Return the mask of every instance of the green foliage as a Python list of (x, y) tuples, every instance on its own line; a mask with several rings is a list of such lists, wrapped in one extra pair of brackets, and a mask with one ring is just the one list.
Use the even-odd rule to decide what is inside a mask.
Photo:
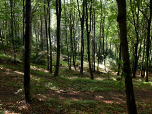
[(128, 73), (122, 72), (121, 75), (121, 77), (126, 78), (127, 74)]
[(45, 55), (43, 53), (39, 53), (35, 52), (37, 53), (32, 53), (31, 56), (31, 62), (35, 64), (41, 65), (45, 65), (46, 64), (46, 60), (44, 58)]

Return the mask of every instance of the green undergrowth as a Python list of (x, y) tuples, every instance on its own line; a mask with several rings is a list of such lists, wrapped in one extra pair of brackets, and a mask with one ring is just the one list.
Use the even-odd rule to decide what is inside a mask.
[(134, 87), (140, 88), (143, 89), (152, 89), (152, 82), (134, 82)]
[[(53, 74), (47, 73), (45, 73), (42, 71), (30, 69), (32, 70), (30, 71), (33, 76), (41, 78), (44, 78), (45, 82), (41, 82), (42, 85), (44, 83), (45, 85), (51, 83), (50, 86), (56, 89), (56, 88), (61, 89), (67, 89), (68, 87), (68, 91), (110, 91), (121, 90), (119, 89), (124, 88), (124, 81), (120, 82), (120, 81), (113, 80), (111, 79), (109, 80), (105, 78), (104, 80), (92, 80), (88, 78), (91, 78), (87, 75), (85, 75), (81, 76), (78, 71), (70, 70), (66, 68), (62, 68), (62, 70), (60, 70), (60, 76), (55, 79), (57, 80), (51, 80), (50, 76), (51, 77), (53, 77)], [(134, 86), (139, 88), (152, 89), (152, 83), (150, 82), (144, 82), (144, 80), (140, 80), (142, 81), (134, 81)], [(21, 64), (13, 65), (14, 66), (4, 64), (0, 66), (3, 67), (8, 68), (15, 71), (19, 71), (23, 72), (23, 66)], [(103, 75), (102, 75), (102, 77), (107, 77)], [(89, 79), (84, 79), (86, 77)], [(48, 85), (47, 87), (49, 87)]]
[[(118, 91), (125, 88), (124, 79), (123, 81), (113, 80), (117, 78), (115, 77), (110, 74), (109, 75), (109, 79), (107, 78), (107, 74), (103, 74), (99, 75), (99, 79), (101, 76), (104, 80), (98, 80), (98, 78), (95, 78), (95, 80), (91, 80), (89, 75), (88, 74), (80, 75), (78, 71), (72, 70), (74, 69), (70, 70), (64, 66), (67, 64), (63, 62), (62, 64), (62, 68), (60, 68), (60, 72), (58, 77), (54, 77), (53, 75), (48, 72), (44, 72), (46, 68), (46, 66), (41, 67), (39, 64), (39, 66), (35, 66), (32, 64), (30, 72), (31, 74), (31, 92), (32, 96), (38, 98), (39, 94), (42, 99), (41, 101), (33, 101), (33, 105), (30, 106), (32, 106), (33, 114), (39, 114), (39, 110), (43, 110), (44, 107), (44, 112), (47, 110), (53, 113), (58, 114), (62, 113), (71, 114), (83, 114), (81, 113), (87, 114), (91, 114), (110, 113), (108, 114), (117, 113), (126, 113), (126, 104), (121, 102), (120, 104), (114, 103), (106, 103), (111, 101), (109, 100), (100, 100), (100, 103), (96, 100), (83, 100), (80, 98), (76, 99), (76, 100), (69, 97), (68, 99), (50, 98), (46, 95), (51, 94), (52, 91), (53, 92), (57, 94), (56, 91), (60, 91), (60, 95), (67, 94), (71, 92), (75, 92), (77, 91), (83, 93), (85, 92), (91, 94), (94, 92), (105, 92), (107, 93), (113, 91), (113, 92)], [(4, 69), (1, 69), (1, 72), (5, 71), (4, 72), (6, 76), (1, 81), (1, 85), (2, 87), (6, 87), (10, 89), (13, 88), (11, 92), (15, 96), (19, 95), (24, 97), (24, 94), (22, 90), (24, 90), (23, 83), (24, 82), (23, 77), (23, 65), (21, 64), (13, 64), (15, 63), (5, 64), (5, 62), (0, 65)], [(144, 82), (144, 80), (139, 78), (137, 78), (132, 80), (135, 88), (142, 89), (152, 89), (152, 82)], [(152, 111), (152, 103), (147, 105), (145, 102), (138, 102), (137, 105), (138, 108), (145, 107), (143, 108), (148, 107), (149, 111)], [(0, 54), (0, 59), (3, 63), (4, 60), (7, 63), (10, 58), (9, 56), (5, 56)], [(141, 113), (148, 113), (147, 109), (143, 109)], [(5, 112), (6, 111), (0, 111), (0, 114)], [(0, 99), (0, 105), (1, 105), (2, 104)], [(1, 106), (0, 106), (0, 110), (1, 110)], [(15, 108), (19, 108), (17, 107), (15, 106)], [(49, 94), (48, 91), (50, 91), (50, 92)]]
[[(47, 101), (44, 104), (45, 106), (53, 109), (56, 110), (57, 113), (63, 113), (76, 114), (74, 113), (79, 114), (83, 114), (81, 113), (88, 114), (100, 114), (101, 112), (104, 113), (114, 113), (118, 112), (120, 113), (124, 111), (124, 107), (123, 109), (122, 104), (120, 105), (121, 104), (117, 104), (111, 103), (113, 104), (108, 104), (103, 102), (99, 102), (90, 100), (76, 100), (78, 101), (70, 100), (63, 100), (55, 99), (51, 99)], [(124, 106), (126, 105), (124, 104), (123, 104)]]

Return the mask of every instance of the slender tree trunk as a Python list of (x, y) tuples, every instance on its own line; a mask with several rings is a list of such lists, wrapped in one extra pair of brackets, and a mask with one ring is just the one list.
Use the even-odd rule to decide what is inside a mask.
[(89, 68), (92, 81), (94, 79), (92, 70), (91, 66), (90, 55), (90, 37), (89, 39), (90, 35), (90, 31), (88, 29), (88, 14), (87, 1), (86, 2), (86, 23), (87, 37), (87, 46), (88, 56)]
[(2, 33), (0, 28), (0, 36), (2, 43), (2, 44), (3, 49), (5, 56), (6, 54), (3, 41), (3, 35), (4, 37), (3, 32), (2, 30)]
[(23, 0), (23, 46), (25, 41), (25, 36), (24, 38), (25, 34), (24, 32), (25, 26), (24, 25), (25, 21), (24, 17), (25, 19), (25, 9), (24, 5), (25, 7), (24, 2), (26, 1)]
[(47, 14), (46, 12), (46, 7), (45, 9), (46, 3), (45, 5), (45, 0), (44, 1), (44, 13), (45, 13), (46, 13), (46, 14), (45, 14), (44, 15), (45, 19), (45, 25), (46, 37), (47, 51), (47, 70), (49, 70), (49, 59), (48, 46), (48, 34), (47, 29), (48, 31), (47, 23), (47, 19), (48, 11)]
[(14, 27), (13, 22), (13, 16), (14, 18), (13, 13), (13, 0), (10, 0), (11, 12), (11, 30), (12, 44), (14, 56), (14, 63), (16, 63), (16, 54), (15, 49), (14, 38), (14, 34), (13, 25)]
[(102, 42), (103, 50), (103, 59), (105, 70), (106, 71), (105, 63), (105, 59), (104, 48), (104, 25), (105, 17), (103, 17), (102, 29), (102, 33), (103, 43)]
[[(101, 60), (100, 56), (101, 58), (101, 26), (102, 20), (100, 22), (100, 32), (99, 45), (99, 51), (98, 60), (98, 64), (97, 71), (99, 71), (99, 60)], [(101, 17), (100, 18), (102, 19), (102, 0), (100, 0), (101, 6)]]
[[(143, 54), (141, 62), (140, 73), (140, 75), (142, 78), (146, 75), (144, 74), (143, 73), (143, 69), (144, 65), (143, 65), (145, 58), (145, 42), (146, 38), (144, 36), (144, 43)], [(145, 34), (144, 34), (145, 36), (147, 35)], [(144, 31), (144, 30), (143, 29), (143, 31)], [(146, 32), (145, 31), (145, 33), (146, 33)]]
[[(83, 0), (83, 7), (82, 14), (82, 18), (80, 18), (81, 24), (81, 63), (80, 74), (83, 74), (83, 63), (84, 49), (84, 41), (83, 37), (84, 25), (84, 16), (85, 12), (84, 14), (85, 8), (84, 10), (85, 6), (85, 0)], [(79, 4), (78, 0), (77, 1), (79, 14), (79, 18), (80, 17), (80, 13)]]
[(44, 50), (43, 46), (44, 48), (43, 44), (44, 46), (43, 39), (43, 20), (42, 15), (40, 15), (41, 25), (41, 37), (42, 47), (42, 51)]
[(120, 71), (121, 61), (120, 63), (121, 59), (121, 44), (120, 42), (119, 53), (119, 60), (118, 67), (118, 71), (117, 75), (121, 74), (120, 73)]
[(103, 22), (100, 22), (100, 32), (99, 45), (99, 51), (98, 60), (98, 64), (97, 71), (99, 71), (99, 62), (100, 64), (99, 60), (101, 60), (100, 56), (101, 58), (101, 23)]
[(94, 58), (94, 65), (93, 69), (95, 73), (95, 58), (96, 60), (95, 55), (96, 51), (95, 48), (96, 43), (95, 42), (95, 8), (94, 11), (94, 56), (93, 54)]
[(150, 43), (150, 30), (151, 24), (152, 10), (152, 0), (150, 0), (150, 16), (148, 20), (148, 24), (147, 35), (147, 41), (146, 54), (147, 58), (146, 56), (146, 75), (145, 82), (148, 82), (148, 65), (149, 61), (148, 63), (149, 59), (149, 55)]
[(70, 42), (71, 46), (70, 44), (71, 48), (70, 59), (70, 67), (69, 67), (71, 71), (71, 61), (73, 60), (71, 60), (73, 57), (73, 42), (72, 33), (73, 29), (72, 25), (73, 27), (72, 22), (72, 9), (71, 7), (70, 16), (70, 28), (69, 26), (70, 30)]
[(145, 39), (147, 38), (144, 38), (144, 42), (143, 55), (141, 64), (140, 75), (143, 79), (144, 76), (143, 71), (143, 65), (145, 53)]
[[(74, 9), (73, 22), (73, 27), (72, 25), (73, 31), (73, 65), (76, 71), (75, 60), (76, 60), (75, 57), (75, 50), (76, 52), (75, 47), (75, 28), (74, 30), (75, 22), (75, 9)], [(72, 2), (73, 2), (73, 1), (72, 0)]]
[[(67, 23), (68, 19), (67, 18), (67, 14), (66, 7), (64, 7), (66, 9), (64, 9), (65, 13), (65, 21), (66, 29), (65, 27), (66, 31), (66, 43), (67, 49), (68, 61), (68, 67), (69, 65), (69, 51), (68, 46), (69, 48), (68, 44), (68, 40), (67, 35), (68, 37), (67, 30)], [(64, 1), (64, 6), (65, 6), (65, 0)]]
[(27, 103), (28, 101), (28, 104), (31, 100), (30, 85), (30, 65), (31, 49), (31, 0), (26, 0), (26, 28), (25, 39), (26, 37), (25, 42), (25, 48), (24, 63), (24, 83), (25, 99)]
[(117, 20), (119, 24), (120, 32), (120, 39), (122, 46), (121, 44), (122, 49), (123, 65), (124, 66), (123, 69), (123, 76), (125, 77), (125, 81), (126, 95), (127, 99), (126, 103), (127, 101), (128, 114), (137, 114), (137, 111), (135, 102), (134, 93), (132, 80), (131, 73), (130, 65), (129, 56), (128, 48), (127, 37), (126, 22), (126, 0), (117, 0), (118, 8), (118, 15)]
[[(136, 37), (135, 49), (134, 53), (135, 51), (134, 56), (134, 60), (133, 73), (133, 78), (137, 77), (136, 76), (136, 71), (138, 64), (138, 57), (137, 53), (138, 49), (139, 37), (138, 31), (139, 27), (138, 28), (139, 24), (139, 0), (137, 4), (138, 4), (138, 11), (135, 15), (133, 12), (133, 8), (134, 2), (133, 5), (131, 0), (130, 0), (130, 4), (133, 17), (133, 21), (135, 29)], [(135, 23), (135, 16), (138, 16), (136, 17), (137, 19)], [(135, 11), (136, 13), (136, 10)], [(136, 24), (136, 22), (137, 22), (137, 23)]]
[(58, 76), (59, 71), (60, 57), (60, 26), (61, 12), (61, 0), (56, 0), (56, 8), (57, 22), (57, 53), (56, 62), (56, 66), (54, 76)]
[(50, 14), (50, 0), (46, 0), (48, 1), (48, 8), (49, 18), (48, 22), (49, 20), (48, 31), (49, 36), (50, 48), (50, 73), (52, 73), (52, 44), (50, 30), (50, 24), (51, 26), (50, 21), (51, 23)]
[(95, 19), (94, 21), (95, 17), (94, 19), (95, 15), (94, 17), (95, 13), (94, 11), (94, 16), (92, 12), (91, 16), (92, 14), (92, 68), (94, 73), (95, 71), (95, 32), (94, 34), (95, 30), (94, 31), (95, 27), (94, 29), (95, 23)]

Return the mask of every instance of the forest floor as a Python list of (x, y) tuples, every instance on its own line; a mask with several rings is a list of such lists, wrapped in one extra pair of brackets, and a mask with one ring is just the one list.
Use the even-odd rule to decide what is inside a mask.
[[(98, 73), (94, 73), (94, 80), (90, 80), (90, 77), (87, 66), (87, 63), (84, 63), (84, 74), (83, 76), (79, 74), (79, 68), (70, 70), (64, 66), (61, 66), (59, 74), (59, 77), (55, 77), (51, 74), (44, 68), (33, 66), (31, 66), (31, 92), (33, 100), (30, 104), (26, 103), (24, 98), (23, 83), (23, 66), (20, 64), (15, 64), (10, 60), (6, 58), (0, 58), (0, 114), (43, 114), (75, 114), (73, 113), (80, 114), (104, 114), (111, 113), (109, 114), (118, 113), (127, 113), (126, 99), (124, 83), (124, 79), (121, 81), (117, 81), (118, 76), (115, 75), (115, 73), (111, 72), (107, 74), (103, 72)], [(140, 78), (137, 74), (137, 78), (133, 78), (135, 96), (138, 113), (144, 114), (148, 114), (152, 113), (152, 75), (149, 76), (149, 82), (144, 82), (144, 78)]]

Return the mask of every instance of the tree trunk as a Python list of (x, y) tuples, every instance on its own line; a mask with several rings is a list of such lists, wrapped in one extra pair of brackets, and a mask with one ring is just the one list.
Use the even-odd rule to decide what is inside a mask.
[(25, 42), (25, 48), (24, 63), (24, 83), (25, 99), (27, 103), (28, 101), (28, 104), (31, 100), (30, 85), (30, 65), (31, 49), (31, 0), (26, 0), (26, 28), (25, 39), (26, 37)]
[(121, 74), (120, 73), (120, 71), (121, 61), (120, 63), (121, 59), (121, 44), (120, 42), (119, 53), (119, 60), (118, 67), (118, 71), (117, 75)]
[(105, 69), (106, 72), (105, 62), (105, 58), (104, 49), (104, 25), (105, 17), (103, 17), (102, 29), (102, 33), (103, 43), (102, 42), (103, 50), (103, 61)]
[(24, 8), (25, 4), (24, 6), (24, 0), (23, 1), (23, 44), (24, 46), (25, 39), (24, 35), (25, 36), (24, 28), (25, 29), (24, 23), (26, 22), (24, 22), (25, 20), (24, 21), (25, 15), (25, 6)]
[(2, 33), (0, 28), (0, 36), (2, 43), (3, 50), (5, 55), (6, 55), (5, 49), (4, 46), (3, 40), (4, 36), (3, 38), (4, 34), (3, 36), (3, 30)]
[[(100, 22), (100, 32), (99, 45), (99, 49), (98, 60), (98, 64), (97, 71), (99, 71), (99, 63), (101, 60), (100, 56), (101, 58), (101, 26), (102, 20)], [(102, 19), (102, 1), (100, 0), (101, 6), (101, 17), (100, 18)], [(100, 60), (100, 61), (99, 62), (99, 60)]]
[[(67, 29), (67, 20), (68, 22), (66, 10), (65, 8), (67, 7), (65, 7), (64, 7), (65, 14), (65, 21), (66, 29), (65, 27), (66, 31), (66, 37), (65, 35), (66, 39), (66, 43), (67, 49), (68, 61), (68, 67), (69, 65), (69, 49), (67, 48), (69, 48), (68, 44), (68, 40), (67, 36), (68, 38)], [(65, 1), (65, 0), (64, 1), (64, 5), (65, 6)]]
[(49, 20), (48, 28), (48, 32), (50, 45), (50, 73), (52, 73), (52, 44), (50, 32), (50, 20), (51, 22), (50, 17), (50, 0), (47, 0), (48, 4), (48, 12), (49, 18), (48, 22)]
[(56, 0), (56, 8), (57, 22), (57, 53), (56, 62), (56, 66), (54, 76), (58, 76), (59, 71), (60, 57), (60, 26), (61, 12), (61, 0)]
[[(139, 27), (138, 28), (139, 24), (139, 0), (137, 4), (138, 4), (138, 10), (137, 14), (135, 9), (134, 12), (135, 10), (135, 14), (133, 12), (133, 5), (135, 6), (136, 9), (136, 7), (134, 3), (132, 4), (132, 1), (130, 0), (130, 4), (133, 17), (133, 23), (135, 28), (136, 38), (135, 49), (134, 53), (135, 51), (134, 56), (134, 60), (133, 73), (133, 78), (137, 77), (134, 75), (136, 75), (136, 71), (138, 64), (138, 57), (137, 53), (138, 49), (139, 37), (138, 31)], [(135, 23), (135, 15), (136, 17), (137, 19)]]
[[(72, 9), (71, 7), (70, 16), (70, 28), (69, 26), (70, 30), (70, 45), (71, 43), (70, 47), (71, 45), (70, 56), (70, 65), (69, 70), (71, 70), (71, 61), (73, 60), (71, 60), (73, 57), (73, 42), (72, 33), (73, 29), (72, 25), (73, 27), (72, 22)], [(71, 3), (71, 2), (70, 1), (70, 3)]]
[(92, 12), (91, 16), (92, 14), (92, 68), (94, 73), (95, 71), (95, 10), (94, 12), (94, 16)]
[(94, 11), (94, 65), (93, 70), (95, 73), (95, 58), (96, 60), (95, 55), (96, 51), (95, 50), (95, 44), (96, 46), (95, 39), (95, 8)]
[(140, 75), (143, 79), (144, 76), (143, 71), (143, 65), (145, 52), (145, 39), (144, 37), (144, 42), (143, 55), (141, 65), (140, 71)]
[(150, 16), (148, 20), (148, 24), (147, 35), (147, 42), (146, 53), (147, 57), (146, 58), (146, 75), (145, 82), (148, 82), (148, 66), (149, 56), (150, 42), (150, 30), (151, 24), (152, 10), (152, 0), (150, 0)]
[(44, 50), (43, 46), (44, 48), (43, 44), (44, 46), (43, 39), (43, 20), (42, 15), (40, 15), (41, 25), (41, 37), (42, 47), (42, 51)]
[(12, 50), (14, 54), (14, 63), (16, 63), (16, 53), (15, 50), (16, 52), (15, 47), (14, 40), (14, 36), (13, 23), (13, 16), (14, 18), (13, 13), (13, 0), (10, 0), (11, 12), (11, 33), (12, 41), (12, 45), (13, 49)]
[(126, 95), (127, 99), (126, 103), (127, 101), (128, 114), (137, 114), (137, 111), (135, 102), (134, 93), (132, 80), (131, 73), (130, 65), (129, 56), (128, 48), (127, 37), (126, 22), (126, 0), (117, 0), (118, 8), (118, 15), (117, 20), (119, 24), (120, 32), (120, 39), (122, 46), (121, 44), (122, 49), (123, 65), (124, 66), (123, 69), (123, 74), (121, 74), (125, 77), (125, 81)]
[(92, 81), (94, 79), (92, 70), (91, 66), (90, 55), (90, 37), (89, 39), (90, 35), (90, 31), (88, 29), (88, 14), (87, 1), (86, 2), (86, 24), (87, 38), (87, 46), (88, 56), (89, 68)]
[[(80, 74), (83, 74), (83, 62), (84, 48), (84, 41), (83, 37), (84, 25), (84, 14), (85, 8), (84, 10), (85, 6), (85, 0), (83, 0), (83, 5), (82, 18), (80, 18), (81, 24), (81, 63)], [(80, 13), (79, 4), (78, 0), (77, 1), (79, 14), (79, 18), (80, 17)]]
[(47, 29), (48, 31), (47, 23), (47, 19), (48, 11), (47, 14), (46, 12), (46, 7), (45, 9), (46, 3), (45, 5), (45, 0), (44, 1), (44, 13), (45, 13), (46, 13), (46, 14), (45, 14), (44, 15), (45, 19), (45, 25), (46, 37), (47, 51), (47, 70), (49, 70), (49, 55), (48, 50), (49, 52), (48, 47), (48, 36)]
[[(100, 22), (100, 32), (99, 45), (99, 49), (98, 60), (98, 64), (97, 71), (99, 71), (99, 64), (101, 60), (100, 56), (101, 58), (101, 23), (103, 22)], [(100, 61), (99, 62), (99, 60), (100, 60)]]

